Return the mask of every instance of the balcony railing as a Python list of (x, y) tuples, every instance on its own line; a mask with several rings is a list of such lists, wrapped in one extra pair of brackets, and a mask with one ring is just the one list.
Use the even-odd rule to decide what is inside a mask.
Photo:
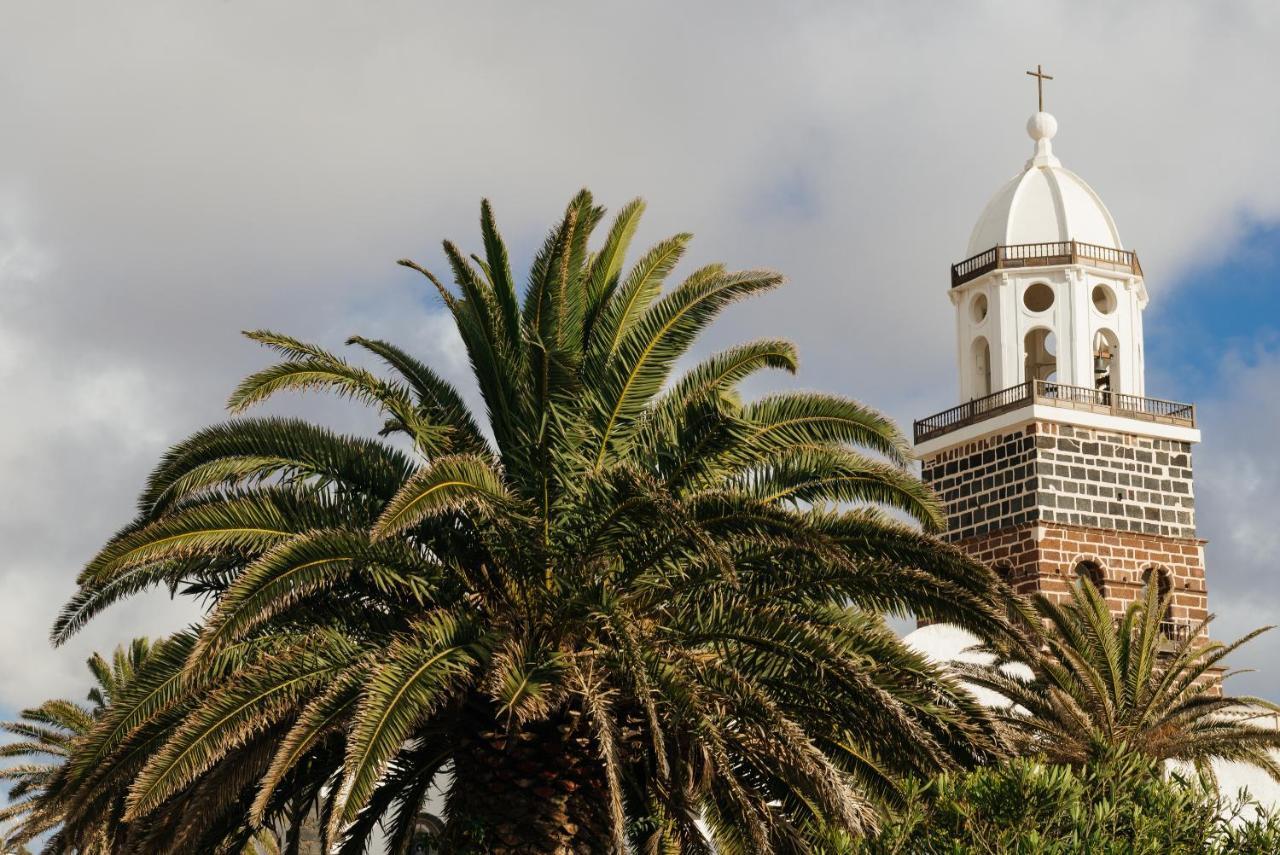
[(1135, 252), (1071, 240), (1065, 241), (1009, 245), (999, 245), (971, 257), (952, 266), (952, 287), (959, 286), (993, 270), (1043, 266), (1088, 263), (1093, 265), (1142, 275), (1142, 270)]
[(1195, 405), (1039, 380), (1035, 379), (965, 403), (914, 423), (914, 439), (917, 444), (997, 415), (1032, 404), (1038, 404), (1121, 416), (1147, 421), (1189, 427), (1195, 427)]
[(1188, 620), (1167, 618), (1160, 622), (1160, 631), (1165, 640), (1163, 647), (1172, 647), (1186, 642), (1193, 634), (1197, 627), (1196, 623)]

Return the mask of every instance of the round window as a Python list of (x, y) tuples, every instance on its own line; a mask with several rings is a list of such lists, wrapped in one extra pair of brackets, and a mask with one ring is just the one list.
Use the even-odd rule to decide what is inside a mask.
[(1092, 289), (1092, 301), (1094, 306), (1098, 312), (1105, 315), (1109, 315), (1115, 310), (1117, 303), (1114, 292), (1107, 285), (1099, 284)]
[(971, 300), (971, 316), (974, 323), (982, 323), (988, 315), (988, 301), (986, 295), (979, 293)]
[(1024, 291), (1024, 304), (1028, 310), (1039, 313), (1048, 310), (1054, 303), (1054, 293), (1052, 288), (1044, 283), (1033, 283)]

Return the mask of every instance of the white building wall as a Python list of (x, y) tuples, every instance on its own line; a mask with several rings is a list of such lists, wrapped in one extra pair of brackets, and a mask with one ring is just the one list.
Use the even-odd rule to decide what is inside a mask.
[[(1101, 329), (1112, 333), (1118, 346), (1118, 365), (1115, 370), (1112, 391), (1138, 395), (1145, 394), (1141, 313), (1147, 301), (1142, 279), (1083, 266), (1062, 266), (995, 271), (952, 290), (951, 297), (956, 313), (956, 352), (961, 402), (980, 397), (981, 387), (973, 346), (979, 335), (986, 338), (990, 348), (991, 391), (999, 391), (1025, 382), (1025, 343), (1028, 333), (1041, 328), (1053, 331), (1057, 364), (1056, 382), (1089, 388), (1094, 386), (1094, 340)], [(1055, 295), (1051, 306), (1040, 312), (1029, 309), (1024, 300), (1025, 291), (1035, 283), (1045, 283)], [(1094, 303), (1093, 291), (1099, 284), (1110, 290), (1114, 307), (1104, 314)], [(979, 321), (972, 308), (980, 295), (987, 299), (987, 314)]]

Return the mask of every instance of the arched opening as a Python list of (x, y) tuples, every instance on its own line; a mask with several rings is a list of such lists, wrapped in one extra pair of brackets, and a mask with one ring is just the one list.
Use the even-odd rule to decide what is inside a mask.
[(1093, 368), (1095, 388), (1103, 394), (1123, 391), (1120, 387), (1119, 378), (1120, 352), (1118, 339), (1114, 333), (1104, 328), (1098, 330), (1094, 337), (1093, 346)]
[[(1166, 568), (1157, 566), (1150, 566), (1143, 570), (1143, 577), (1144, 585), (1156, 584), (1158, 597), (1161, 602), (1165, 602), (1170, 598), (1172, 591), (1172, 579), (1170, 571)], [(1179, 634), (1179, 626), (1167, 611), (1160, 625), (1160, 630), (1165, 637), (1172, 640), (1177, 638)]]
[(1098, 562), (1091, 560), (1085, 559), (1077, 562), (1074, 571), (1074, 583), (1078, 588), (1082, 580), (1087, 579), (1102, 596), (1106, 597), (1106, 582), (1104, 570)]
[(1013, 584), (1015, 569), (1012, 561), (1005, 559), (1001, 559), (994, 562), (992, 568), (1001, 580), (1007, 584)]
[[(1029, 331), (1024, 340), (1024, 377), (1029, 381), (1038, 381), (1042, 383), (1057, 383), (1057, 373), (1056, 339), (1052, 330), (1042, 327)], [(1053, 389), (1037, 388), (1039, 394), (1050, 395), (1055, 394)]]
[(990, 395), (992, 391), (991, 358), (989, 343), (985, 337), (980, 336), (973, 341), (972, 350), (973, 382), (973, 397), (978, 398)]

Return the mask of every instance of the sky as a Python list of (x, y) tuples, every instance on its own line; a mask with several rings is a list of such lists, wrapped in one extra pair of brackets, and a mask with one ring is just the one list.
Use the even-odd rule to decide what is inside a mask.
[[(337, 348), (352, 333), (399, 341), (459, 381), (467, 374), (457, 339), (419, 278), (393, 264), (405, 255), (442, 270), (441, 238), (477, 249), (479, 199), (490, 197), (516, 257), (524, 261), (580, 186), (614, 210), (638, 194), (650, 202), (638, 245), (687, 229), (696, 235), (685, 269), (712, 261), (784, 271), (786, 288), (728, 312), (700, 345), (702, 351), (762, 335), (791, 337), (803, 355), (798, 385), (853, 395), (908, 423), (954, 404), (957, 393), (948, 273), (986, 200), (1031, 154), (1023, 126), (1035, 106), (1035, 83), (1022, 73), (1040, 62), (1056, 79), (1046, 84), (1046, 106), (1060, 121), (1054, 152), (1101, 194), (1146, 273), (1147, 392), (1198, 404), (1205, 441), (1195, 451), (1197, 507), (1217, 636), (1228, 638), (1280, 618), (1280, 457), (1274, 452), (1280, 416), (1280, 118), (1267, 83), (1280, 77), (1280, 5), (1272, 3), (701, 3), (129, 2), (9, 4), (0, 48), (0, 716), (53, 695), (82, 696), (87, 655), (138, 635), (170, 632), (197, 614), (157, 593), (111, 609), (61, 649), (47, 644), (48, 631), (82, 564), (128, 518), (145, 475), (167, 446), (226, 415), (221, 406), (238, 380), (269, 358), (237, 332), (266, 326)], [(1233, 678), (1230, 689), (1280, 699), (1280, 630), (1239, 653), (1231, 664), (1260, 670)], [(295, 407), (348, 430), (375, 426), (356, 409), (307, 401)]]

